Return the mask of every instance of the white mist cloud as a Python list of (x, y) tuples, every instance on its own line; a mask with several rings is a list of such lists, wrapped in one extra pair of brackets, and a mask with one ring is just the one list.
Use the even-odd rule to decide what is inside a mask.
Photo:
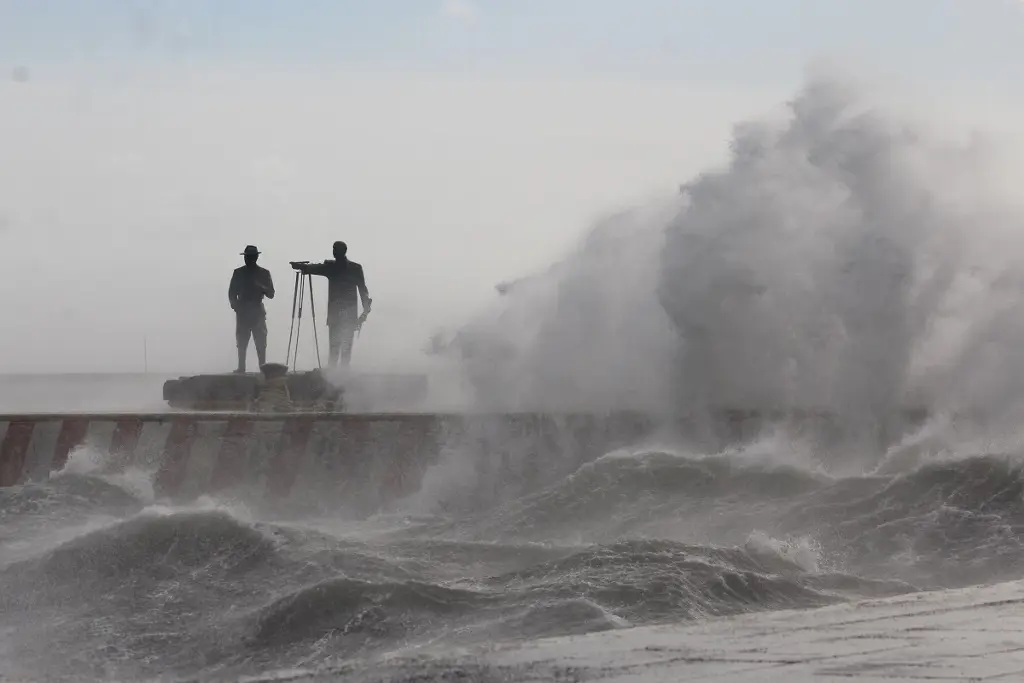
[(649, 408), (677, 400), (693, 406), (832, 409), (871, 418), (920, 399), (961, 407), (993, 407), (1024, 395), (1024, 316), (1021, 312), (1024, 275), (1024, 207), (1009, 182), (1024, 165), (1019, 144), (1013, 164), (996, 154), (1014, 146), (1012, 135), (994, 140), (995, 145), (926, 123), (921, 117), (830, 75), (817, 75), (779, 112), (737, 119), (727, 165), (712, 164), (686, 180), (685, 193), (659, 210), (631, 211), (600, 223), (554, 268), (513, 284), (504, 296), (462, 328), (445, 351), (460, 362), (480, 401), (500, 407)]

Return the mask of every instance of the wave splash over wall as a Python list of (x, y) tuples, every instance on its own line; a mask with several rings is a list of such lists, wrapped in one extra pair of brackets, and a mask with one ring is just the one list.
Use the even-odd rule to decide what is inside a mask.
[(984, 144), (941, 142), (924, 128), (877, 110), (856, 86), (827, 75), (813, 76), (779, 114), (736, 124), (726, 165), (705, 171), (681, 186), (680, 196), (621, 212), (592, 226), (573, 252), (544, 272), (499, 287), (498, 301), (466, 324), (441, 350), (456, 359), (480, 403), (503, 407), (638, 408), (698, 409), (723, 405), (759, 409), (827, 409), (851, 419), (875, 419), (900, 406), (925, 405), (934, 410), (971, 408), (990, 411), (1021, 395), (1024, 364), (1024, 338), (1018, 301), (1023, 267), (1013, 232), (1024, 216), (993, 188), (994, 161)]

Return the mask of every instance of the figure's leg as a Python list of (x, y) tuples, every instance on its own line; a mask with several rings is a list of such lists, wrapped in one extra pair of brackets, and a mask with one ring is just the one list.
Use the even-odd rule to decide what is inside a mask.
[(256, 348), (260, 369), (266, 364), (267, 335), (268, 336), (266, 321), (265, 317), (261, 317), (258, 321), (254, 321), (252, 334)]
[(238, 357), (238, 365), (235, 372), (241, 374), (245, 373), (246, 369), (246, 364), (247, 348), (250, 336), (252, 332), (248, 321), (243, 315), (236, 313), (236, 342)]
[(341, 326), (336, 321), (332, 321), (328, 326), (329, 336), (329, 351), (328, 366), (333, 367), (337, 365), (340, 350), (341, 340), (340, 330)]
[(344, 366), (348, 367), (350, 363), (355, 330), (354, 324), (344, 324), (339, 331), (340, 341), (341, 361)]

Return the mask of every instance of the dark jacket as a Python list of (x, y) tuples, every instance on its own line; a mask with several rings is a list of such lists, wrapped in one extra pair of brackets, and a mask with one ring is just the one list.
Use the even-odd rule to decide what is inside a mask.
[(257, 265), (244, 265), (233, 270), (229, 286), (228, 296), (232, 309), (241, 315), (267, 315), (263, 302), (264, 297), (273, 299), (275, 294), (273, 282), (269, 270)]
[(319, 264), (307, 264), (304, 270), (309, 274), (323, 276), (328, 279), (328, 323), (358, 316), (357, 293), (365, 312), (369, 309), (371, 302), (361, 264), (346, 259), (341, 261), (329, 260)]

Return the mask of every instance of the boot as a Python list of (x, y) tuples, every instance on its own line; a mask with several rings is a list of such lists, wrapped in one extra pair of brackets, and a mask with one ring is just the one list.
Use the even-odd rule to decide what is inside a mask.
[(262, 368), (266, 363), (266, 346), (257, 347), (257, 352), (259, 367)]
[(245, 374), (246, 370), (246, 364), (247, 348), (238, 348), (238, 366), (234, 373), (239, 374)]

